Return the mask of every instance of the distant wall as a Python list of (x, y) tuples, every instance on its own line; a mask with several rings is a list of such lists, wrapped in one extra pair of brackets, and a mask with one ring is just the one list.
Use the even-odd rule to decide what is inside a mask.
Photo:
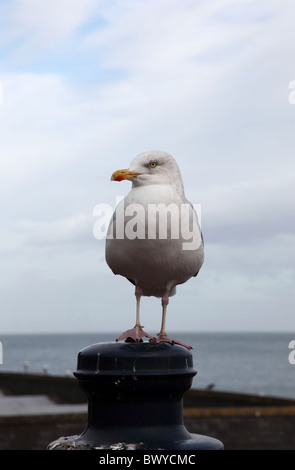
[(222, 441), (226, 450), (295, 450), (295, 408), (290, 409), (288, 408), (284, 409), (265, 408), (265, 414), (262, 408), (256, 408), (248, 409), (247, 412), (238, 408), (224, 410), (224, 413), (212, 413), (212, 408), (208, 413), (198, 417), (195, 415), (191, 416), (187, 413), (184, 420), (188, 430), (193, 433), (208, 435), (216, 438)]
[(58, 403), (85, 403), (87, 400), (85, 395), (81, 390), (76, 379), (71, 377), (54, 376), (22, 373), (4, 373), (0, 373), (0, 388), (5, 394), (18, 395), (25, 395), (44, 394), (49, 396), (54, 401)]
[[(272, 414), (257, 412), (241, 413), (241, 409), (237, 408), (229, 413), (222, 413), (220, 409), (214, 413), (207, 409), (202, 415), (196, 416), (200, 410), (185, 410), (184, 422), (189, 432), (206, 435), (217, 438), (223, 442), (226, 450), (250, 450), (254, 449), (267, 450), (295, 450), (295, 408), (292, 414), (276, 413), (272, 409)], [(81, 435), (87, 424), (87, 414), (79, 414), (67, 415), (7, 417), (0, 417), (0, 450), (45, 450), (48, 444), (62, 436)]]
[(70, 436), (74, 434), (81, 434), (87, 425), (87, 414), (70, 414), (64, 415), (60, 414), (58, 415), (30, 416), (24, 416), (0, 417), (0, 450), (45, 450), (48, 444), (53, 441), (62, 436)]

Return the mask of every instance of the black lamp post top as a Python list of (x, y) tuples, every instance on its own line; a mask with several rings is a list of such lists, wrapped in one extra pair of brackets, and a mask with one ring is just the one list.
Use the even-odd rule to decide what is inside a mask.
[(163, 376), (180, 375), (185, 375), (194, 376), (196, 372), (193, 367), (193, 360), (191, 352), (182, 346), (165, 343), (159, 343), (153, 342), (131, 343), (109, 342), (90, 345), (81, 351), (78, 356), (76, 377), (83, 375), (114, 376), (118, 375), (131, 376), (155, 376), (159, 375)]
[(154, 449), (190, 450), (201, 449), (223, 449), (222, 443), (212, 438), (189, 433), (183, 423), (183, 408), (182, 397), (185, 391), (189, 389), (196, 372), (193, 367), (192, 352), (183, 346), (156, 342), (129, 343), (111, 342), (91, 345), (79, 352), (75, 375), (88, 398), (88, 426), (81, 435), (62, 438), (50, 444), (49, 449), (118, 449), (130, 449), (131, 445), (133, 450)]

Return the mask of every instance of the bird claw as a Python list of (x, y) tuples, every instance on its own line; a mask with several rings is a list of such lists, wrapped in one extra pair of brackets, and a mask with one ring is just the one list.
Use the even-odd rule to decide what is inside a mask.
[(168, 334), (158, 334), (157, 338), (156, 336), (156, 341), (159, 342), (164, 342), (169, 343), (173, 345), (176, 344), (184, 347), (190, 350), (192, 347), (180, 341), (173, 339), (170, 338), (166, 335)]
[(131, 329), (127, 330), (120, 335), (116, 340), (116, 342), (120, 341), (125, 339), (125, 342), (137, 342), (135, 343), (143, 342), (143, 338), (145, 337), (149, 339), (149, 342), (164, 342), (168, 343), (172, 345), (176, 344), (184, 347), (190, 350), (192, 347), (182, 342), (168, 337), (167, 334), (158, 334), (156, 338), (146, 333), (141, 325), (136, 325)]
[(125, 342), (143, 342), (142, 338), (147, 337), (151, 341), (155, 341), (154, 337), (146, 333), (141, 325), (135, 325), (134, 328), (127, 330), (120, 335), (116, 340), (117, 342), (121, 340), (125, 339)]

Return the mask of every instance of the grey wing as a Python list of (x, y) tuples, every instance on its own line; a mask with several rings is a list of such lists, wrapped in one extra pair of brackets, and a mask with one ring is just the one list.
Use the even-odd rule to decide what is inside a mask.
[[(193, 205), (190, 201), (188, 201), (191, 206), (194, 213), (198, 221), (198, 217), (195, 209)], [(204, 240), (202, 231), (201, 231), (202, 247), (204, 247)], [(194, 275), (195, 278), (198, 274), (200, 270), (200, 268)], [(198, 222), (199, 224), (199, 221)]]

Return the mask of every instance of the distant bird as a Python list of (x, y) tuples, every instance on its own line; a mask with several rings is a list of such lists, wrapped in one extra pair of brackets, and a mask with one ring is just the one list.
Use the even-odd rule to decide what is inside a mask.
[[(169, 302), (169, 296), (173, 296), (176, 291), (176, 285), (184, 283), (192, 277), (197, 275), (203, 263), (204, 258), (203, 239), (196, 212), (191, 204), (185, 197), (182, 179), (178, 165), (172, 156), (165, 152), (153, 150), (139, 154), (131, 163), (129, 169), (115, 171), (110, 180), (115, 181), (132, 180), (132, 189), (127, 195), (117, 206), (110, 222), (106, 239), (106, 261), (113, 272), (125, 277), (135, 285), (136, 307), (136, 322), (134, 327), (121, 334), (117, 340), (142, 341), (143, 336), (153, 341), (175, 343), (189, 348), (191, 347), (177, 340), (168, 337), (165, 328), (167, 306)], [(154, 296), (162, 299), (162, 319), (161, 328), (156, 338), (146, 333), (140, 323), (140, 302), (141, 296)], [(181, 311), (179, 314), (185, 323), (185, 311)]]
[(209, 390), (213, 390), (215, 386), (215, 383), (210, 383), (206, 388), (206, 390), (211, 391)]

